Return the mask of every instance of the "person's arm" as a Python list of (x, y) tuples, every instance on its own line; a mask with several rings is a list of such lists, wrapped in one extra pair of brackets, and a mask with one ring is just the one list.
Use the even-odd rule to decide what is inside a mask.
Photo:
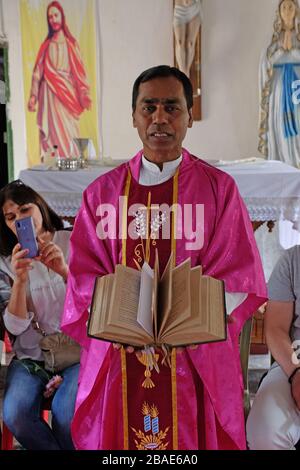
[(11, 292), (11, 287), (10, 285), (8, 276), (4, 272), (0, 270), (0, 314), (4, 311), (7, 304), (8, 304)]
[(299, 372), (297, 371), (294, 375), (291, 381), (291, 393), (299, 409), (300, 409), (300, 362), (297, 366), (292, 360), (293, 352), (292, 344), (289, 333), (293, 318), (294, 306), (294, 302), (268, 301), (267, 308), (265, 314), (265, 318), (266, 338), (268, 346), (274, 358), (289, 378), (296, 368), (299, 368)]
[(272, 355), (276, 361), (281, 367), (288, 377), (290, 376), (295, 368), (295, 365), (292, 361), (292, 355), (293, 351), (292, 346), (292, 342), (289, 334), (291, 325), (293, 319), (294, 305), (292, 301), (288, 302), (274, 301), (270, 300), (267, 304), (267, 306), (264, 319), (265, 323), (266, 341)]
[(9, 286), (10, 293), (7, 297), (5, 303), (6, 307), (3, 314), (3, 319), (6, 329), (13, 335), (17, 336), (23, 333), (28, 327), (33, 318), (33, 314), (27, 310), (27, 304), (26, 293), (28, 278), (28, 273), (31, 268), (32, 260), (24, 257), (29, 250), (21, 250), (20, 244), (17, 244), (14, 248), (12, 253), (11, 266), (12, 270), (15, 274), (14, 281), (11, 288)]
[(8, 304), (7, 309), (11, 314), (16, 316), (20, 318), (27, 319), (28, 313), (27, 309), (26, 296), (26, 283), (16, 280), (12, 287), (10, 300)]
[(25, 257), (29, 250), (21, 250), (21, 245), (18, 243), (14, 248), (12, 254), (12, 258), (11, 263), (13, 272), (15, 273), (15, 277), (11, 292), (10, 299), (7, 308), (10, 314), (14, 315), (20, 318), (26, 319), (28, 318), (28, 314), (26, 298), (26, 288), (28, 280), (28, 274), (32, 267), (32, 260)]

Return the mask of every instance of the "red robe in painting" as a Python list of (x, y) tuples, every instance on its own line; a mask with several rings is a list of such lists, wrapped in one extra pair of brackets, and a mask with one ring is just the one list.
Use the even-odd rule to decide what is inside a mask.
[(79, 137), (78, 119), (85, 108), (90, 105), (89, 92), (89, 86), (83, 62), (81, 58), (79, 45), (64, 35), (64, 41), (57, 41), (53, 38), (45, 40), (40, 48), (35, 65), (32, 78), (32, 84), (30, 96), (35, 96), (38, 101), (37, 123), (39, 128), (41, 153), (47, 152), (48, 148), (52, 149), (54, 145), (58, 146), (59, 155), (63, 157), (78, 156), (78, 150), (76, 146), (72, 146), (72, 139)]

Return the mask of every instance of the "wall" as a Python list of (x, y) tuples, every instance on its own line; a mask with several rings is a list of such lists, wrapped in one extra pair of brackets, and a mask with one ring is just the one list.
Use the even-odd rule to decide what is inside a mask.
[(196, 124), (188, 135), (184, 144), (197, 154), (210, 159), (222, 159), (229, 160), (259, 156), (257, 148), (258, 111), (259, 107), (258, 74), (260, 58), (262, 51), (271, 41), (276, 10), (279, 0), (203, 0), (205, 22), (203, 29), (203, 71), (202, 75), (203, 87), (203, 121)]
[(102, 105), (103, 153), (105, 157), (124, 159), (134, 154), (140, 147), (140, 142), (131, 124), (131, 93), (133, 82), (142, 71), (152, 66), (164, 63), (172, 65), (173, 51), (172, 14), (172, 0), (99, 0), (100, 20), (102, 79)]
[(14, 164), (15, 177), (17, 177), (20, 170), (27, 167), (26, 142), (26, 137), (24, 103), (24, 96), (22, 76), (21, 74), (22, 68), (21, 43), (18, 2), (17, 0), (12, 0), (8, 1), (2, 1), (3, 7), (4, 25), (4, 29), (9, 45), (9, 67), (10, 89), (11, 99), (7, 111), (8, 117), (12, 120), (13, 134)]
[[(278, 0), (203, 0), (204, 9), (202, 90), (203, 120), (194, 124), (185, 141), (185, 145), (198, 155), (211, 159), (217, 158), (229, 160), (257, 156), (258, 90), (258, 69), (261, 52), (271, 39), (273, 21)], [(128, 158), (141, 146), (135, 130), (131, 126), (131, 90), (134, 79), (144, 69), (159, 63), (173, 64), (172, 10), (173, 0), (97, 0), (99, 10), (100, 59), (101, 69), (101, 128), (103, 156), (117, 159)], [(23, 85), (20, 72), (22, 68), (18, 0), (4, 0), (4, 16), (5, 30), (9, 40), (10, 51), (11, 103), (10, 111), (14, 132), (15, 169), (16, 177), (20, 169), (27, 167), (25, 128), (24, 98)]]

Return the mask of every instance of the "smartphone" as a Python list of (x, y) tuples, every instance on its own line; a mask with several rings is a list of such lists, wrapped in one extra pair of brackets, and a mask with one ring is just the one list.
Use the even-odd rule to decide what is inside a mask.
[(22, 249), (28, 249), (29, 251), (25, 257), (28, 258), (33, 258), (37, 256), (39, 252), (34, 225), (33, 222), (32, 217), (25, 217), (27, 218), (20, 219), (15, 222), (18, 240), (20, 244)]

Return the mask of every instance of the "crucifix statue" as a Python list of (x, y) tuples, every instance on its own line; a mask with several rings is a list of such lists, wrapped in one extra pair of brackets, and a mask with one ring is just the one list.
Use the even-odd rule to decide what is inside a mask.
[(201, 120), (201, 69), (201, 27), (203, 15), (202, 12), (202, 4), (201, 0), (174, 0), (174, 9), (173, 22), (175, 49), (175, 61), (179, 69), (187, 75), (191, 79), (194, 90), (194, 103), (193, 112), (194, 120)]

